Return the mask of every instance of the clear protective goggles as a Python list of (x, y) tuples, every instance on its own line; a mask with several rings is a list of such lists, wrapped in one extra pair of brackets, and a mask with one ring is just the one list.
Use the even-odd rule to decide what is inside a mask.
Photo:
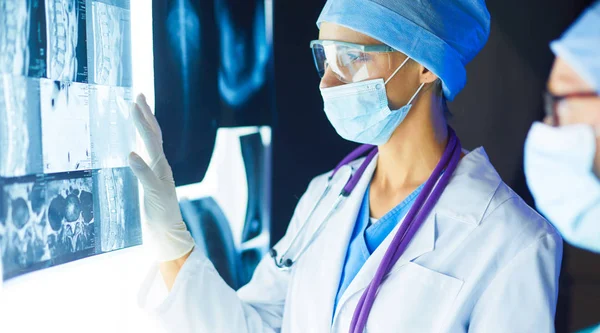
[(318, 73), (322, 79), (325, 75), (326, 71), (329, 69), (337, 76), (339, 80), (345, 83), (354, 83), (376, 78), (388, 78), (394, 70), (401, 66), (402, 60), (407, 61), (400, 57), (401, 53), (386, 45), (364, 45), (345, 42), (326, 40), (315, 40), (310, 43), (316, 68)]

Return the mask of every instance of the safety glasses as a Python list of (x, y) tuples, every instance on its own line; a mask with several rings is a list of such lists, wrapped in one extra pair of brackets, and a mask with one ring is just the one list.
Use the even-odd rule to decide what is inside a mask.
[(353, 83), (363, 81), (372, 78), (383, 78), (390, 74), (391, 71), (398, 67), (402, 59), (397, 56), (401, 53), (386, 45), (365, 45), (343, 42), (327, 40), (315, 40), (310, 43), (316, 68), (319, 75), (322, 79), (328, 69), (332, 70), (339, 80), (345, 83)]
[(595, 92), (584, 92), (574, 93), (563, 95), (558, 96), (546, 91), (544, 94), (544, 103), (546, 116), (552, 117), (552, 121), (554, 126), (559, 126), (558, 105), (561, 101), (573, 98), (600, 98), (599, 94)]

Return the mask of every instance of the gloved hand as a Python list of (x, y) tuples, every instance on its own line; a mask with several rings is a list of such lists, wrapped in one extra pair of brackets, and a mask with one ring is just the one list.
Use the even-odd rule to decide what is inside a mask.
[(132, 170), (139, 180), (144, 190), (144, 208), (147, 221), (147, 227), (157, 259), (161, 262), (179, 259), (191, 251), (194, 246), (194, 241), (183, 220), (178, 203), (172, 171), (165, 156), (162, 145), (162, 134), (158, 123), (143, 95), (139, 95), (132, 110), (134, 123), (147, 149), (150, 160), (149, 166), (135, 151), (129, 154), (129, 163)]

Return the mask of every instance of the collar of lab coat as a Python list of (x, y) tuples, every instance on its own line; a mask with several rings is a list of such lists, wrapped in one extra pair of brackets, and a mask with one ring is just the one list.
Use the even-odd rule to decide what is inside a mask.
[[(460, 162), (451, 178), (449, 183), (436, 204), (432, 212), (436, 214), (441, 214), (463, 222), (476, 225), (480, 223), (489, 204), (498, 186), (502, 181), (500, 177), (490, 162), (488, 156), (483, 147), (479, 147), (471, 152), (465, 151), (465, 155)], [(356, 199), (361, 200), (373, 175), (377, 161), (377, 155), (368, 167), (355, 191), (360, 193)], [(355, 170), (359, 167), (364, 158), (360, 158), (349, 165)]]
[[(483, 148), (478, 148), (462, 158), (449, 183), (431, 212), (391, 271), (389, 277), (405, 264), (424, 254), (434, 250), (436, 237), (435, 216), (444, 215), (473, 228), (479, 224), (501, 180), (499, 176), (491, 165)], [(314, 304), (316, 308), (314, 314), (320, 317), (315, 319), (327, 328), (332, 322), (333, 308), (349, 241), (362, 199), (375, 170), (377, 157), (369, 165), (356, 187), (341, 208), (332, 215), (319, 241), (315, 242), (312, 250), (321, 258), (310, 266), (318, 276), (314, 281), (314, 299), (323, 300)], [(342, 310), (347, 300), (357, 293), (365, 289), (372, 279), (401, 222), (396, 227), (369, 258), (343, 294), (337, 305), (335, 317)], [(361, 159), (349, 164), (355, 171), (362, 161)]]

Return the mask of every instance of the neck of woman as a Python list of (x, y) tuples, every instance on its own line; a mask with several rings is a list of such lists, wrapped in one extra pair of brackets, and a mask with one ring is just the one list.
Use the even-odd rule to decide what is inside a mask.
[(448, 128), (444, 113), (444, 106), (442, 98), (433, 94), (425, 94), (418, 99), (405, 119), (395, 131), (387, 143), (379, 147), (379, 154), (376, 169), (370, 187), (381, 193), (402, 193), (409, 189), (413, 189), (424, 183), (428, 179), (444, 153), (448, 139)]

